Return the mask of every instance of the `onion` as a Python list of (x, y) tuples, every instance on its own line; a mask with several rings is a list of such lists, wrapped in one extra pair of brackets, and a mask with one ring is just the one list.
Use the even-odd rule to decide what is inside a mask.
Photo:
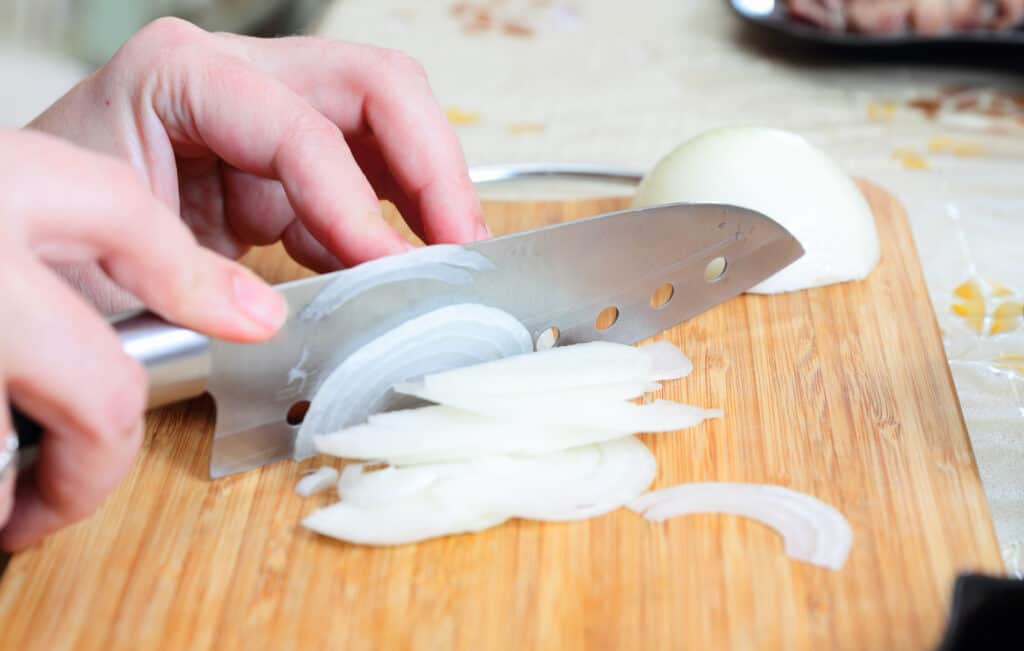
[(852, 545), (852, 531), (845, 517), (831, 506), (814, 497), (779, 486), (767, 484), (722, 483), (707, 482), (683, 484), (650, 492), (630, 502), (627, 506), (650, 520), (661, 521), (671, 517), (690, 514), (718, 512), (752, 518), (776, 529), (784, 539), (785, 553), (792, 558), (836, 570), (840, 569), (844, 564)]
[[(371, 545), (398, 545), (494, 527), (512, 518), (555, 521), (587, 519), (626, 506), (652, 520), (699, 512), (721, 512), (749, 516), (774, 527), (783, 535), (787, 555), (836, 570), (843, 566), (853, 540), (849, 524), (835, 509), (814, 498), (779, 486), (718, 483), (686, 484), (641, 495), (656, 477), (656, 459), (632, 433), (673, 431), (693, 426), (722, 412), (663, 400), (639, 405), (628, 401), (660, 387), (658, 381), (685, 376), (693, 370), (690, 361), (669, 342), (637, 347), (599, 342), (524, 354), (533, 346), (528, 332), (510, 315), (492, 308), (471, 304), (445, 307), (410, 320), (351, 354), (326, 380), (310, 406), (295, 452), (312, 450), (336, 456), (392, 464), (376, 471), (365, 463), (347, 465), (337, 482), (341, 502), (312, 512), (302, 523), (310, 530), (345, 541)], [(391, 386), (395, 392), (440, 403), (421, 408), (381, 411), (394, 403)], [(335, 480), (327, 467), (322, 478), (306, 477), (295, 489), (302, 495)]]
[(371, 414), (403, 405), (390, 390), (392, 386), (403, 381), (446, 369), (485, 362), (531, 350), (533, 346), (529, 332), (512, 316), (498, 309), (478, 304), (457, 304), (438, 309), (407, 321), (370, 342), (346, 358), (323, 382), (314, 397), (296, 437), (294, 455), (297, 460), (314, 455), (313, 436), (364, 421)]
[(880, 246), (873, 217), (865, 198), (851, 178), (821, 151), (796, 134), (767, 128), (745, 127), (712, 130), (685, 142), (657, 163), (638, 188), (633, 201), (635, 207), (677, 202), (722, 203), (737, 205), (764, 213), (790, 231), (803, 246), (805, 253), (800, 259), (748, 290), (753, 293), (776, 293), (865, 278), (876, 265), (880, 256)]
[(456, 503), (440, 503), (426, 496), (367, 507), (343, 501), (315, 511), (302, 521), (303, 526), (317, 533), (352, 543), (370, 545), (400, 545), (455, 534), (481, 531), (501, 524), (508, 519), (505, 515), (489, 513)]
[(592, 342), (509, 357), (488, 363), (437, 373), (426, 377), (420, 382), (405, 386), (405, 391), (415, 395), (420, 391), (438, 395), (505, 395), (522, 393), (540, 393), (574, 388), (612, 384), (644, 382), (683, 377), (692, 371), (692, 363), (670, 343), (662, 342), (638, 348), (622, 344), (607, 342)]
[(433, 245), (417, 248), (405, 254), (384, 257), (366, 262), (338, 274), (337, 279), (325, 286), (299, 314), (299, 318), (305, 320), (318, 320), (337, 310), (350, 300), (374, 287), (410, 279), (423, 280), (435, 280), (453, 285), (467, 284), (472, 281), (472, 271), (492, 270), (493, 266), (485, 256), (457, 245)]
[(315, 437), (313, 442), (320, 453), (351, 459), (382, 461), (399, 465), (471, 459), (478, 456), (504, 454), (537, 454), (597, 443), (631, 435), (632, 429), (618, 430), (603, 428), (579, 428), (556, 426), (528, 426), (444, 406), (432, 406), (418, 409), (392, 412), (380, 415), (392, 418), (371, 417), (368, 423), (353, 426), (334, 433)]
[(415, 396), (441, 404), (522, 424), (622, 430), (632, 432), (664, 432), (689, 428), (709, 418), (721, 417), (724, 413), (717, 409), (708, 409), (662, 400), (640, 405), (622, 401), (567, 400), (557, 395), (537, 396), (533, 393), (524, 401), (498, 397), (481, 398), (474, 395), (452, 394), (419, 389), (406, 384), (400, 384), (395, 387), (396, 392)]
[(307, 528), (345, 541), (376, 545), (403, 544), (456, 533), (476, 531), (496, 525), (514, 517), (554, 521), (585, 519), (615, 510), (647, 489), (655, 475), (655, 460), (647, 448), (632, 436), (596, 445), (579, 447), (544, 455), (483, 457), (464, 463), (390, 468), (366, 473), (363, 466), (344, 476), (339, 488), (343, 502), (315, 511), (302, 522)]
[(339, 473), (335, 468), (328, 466), (323, 466), (301, 478), (295, 486), (295, 490), (298, 495), (306, 497), (326, 490), (336, 485), (339, 478)]

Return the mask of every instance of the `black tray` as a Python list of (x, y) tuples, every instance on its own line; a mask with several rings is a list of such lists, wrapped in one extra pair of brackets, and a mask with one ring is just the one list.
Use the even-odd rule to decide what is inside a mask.
[(916, 50), (954, 47), (961, 50), (1024, 48), (1024, 27), (1006, 30), (979, 30), (956, 32), (940, 35), (921, 35), (912, 33), (888, 35), (831, 32), (800, 21), (788, 15), (785, 6), (785, 0), (726, 0), (734, 13), (747, 22), (790, 39), (795, 39), (810, 45), (823, 45), (840, 48), (868, 50)]

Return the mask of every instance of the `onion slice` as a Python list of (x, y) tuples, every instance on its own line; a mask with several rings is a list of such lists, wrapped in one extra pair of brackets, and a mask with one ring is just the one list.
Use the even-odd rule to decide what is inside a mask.
[(609, 342), (591, 342), (508, 357), (488, 363), (436, 373), (406, 387), (410, 394), (420, 391), (441, 395), (499, 396), (503, 398), (522, 393), (541, 393), (614, 384), (648, 383), (660, 380), (684, 377), (692, 371), (692, 363), (672, 344), (664, 342), (639, 347)]
[(718, 409), (707, 409), (665, 400), (657, 400), (651, 403), (640, 405), (625, 401), (581, 400), (562, 399), (558, 394), (540, 397), (534, 396), (520, 403), (513, 397), (506, 398), (494, 397), (483, 398), (473, 395), (454, 394), (418, 388), (413, 384), (403, 383), (395, 387), (396, 392), (414, 396), (440, 404), (523, 424), (620, 430), (630, 432), (663, 432), (679, 430), (694, 426), (706, 419), (721, 417), (724, 413)]
[(295, 490), (298, 495), (305, 497), (321, 492), (333, 487), (337, 484), (339, 477), (338, 469), (328, 466), (323, 466), (301, 478), (295, 486)]
[(396, 411), (370, 417), (367, 423), (353, 426), (334, 433), (314, 437), (315, 448), (321, 453), (349, 459), (381, 461), (401, 465), (463, 460), (501, 454), (538, 454), (587, 445), (632, 435), (633, 431), (602, 428), (580, 428), (538, 425), (525, 425), (444, 406), (430, 406), (417, 409)]
[(764, 484), (703, 482), (683, 484), (647, 493), (630, 502), (627, 507), (648, 519), (659, 522), (671, 517), (700, 513), (722, 513), (748, 517), (776, 529), (784, 539), (785, 553), (792, 558), (816, 565), (838, 570), (844, 565), (852, 545), (852, 530), (846, 518), (833, 507), (812, 496), (776, 485)]
[(435, 280), (453, 285), (467, 284), (472, 281), (472, 272), (493, 269), (493, 264), (483, 255), (456, 245), (445, 244), (420, 247), (404, 254), (389, 256), (366, 262), (341, 272), (336, 279), (324, 287), (299, 314), (299, 319), (316, 321), (332, 313), (357, 296), (377, 286), (410, 279), (423, 280)]
[(294, 455), (297, 460), (315, 455), (313, 436), (365, 421), (370, 414), (408, 405), (392, 393), (392, 386), (404, 381), (440, 370), (486, 362), (531, 350), (533, 343), (529, 333), (518, 320), (500, 309), (471, 303), (446, 306), (407, 321), (370, 342), (346, 358), (323, 382), (314, 397), (296, 437)]
[(502, 524), (508, 517), (502, 514), (495, 514), (456, 503), (439, 502), (426, 496), (371, 506), (364, 506), (343, 501), (314, 511), (302, 521), (303, 526), (320, 534), (356, 544), (375, 545), (401, 545), (454, 534), (476, 532)]
[(314, 512), (302, 522), (306, 527), (323, 534), (352, 542), (379, 545), (403, 544), (451, 534), (482, 530), (515, 517), (537, 520), (558, 521), (586, 519), (615, 510), (641, 494), (654, 480), (656, 463), (648, 448), (632, 436), (542, 455), (479, 457), (467, 462), (390, 468), (367, 472), (365, 466), (347, 467), (338, 486), (344, 501)]

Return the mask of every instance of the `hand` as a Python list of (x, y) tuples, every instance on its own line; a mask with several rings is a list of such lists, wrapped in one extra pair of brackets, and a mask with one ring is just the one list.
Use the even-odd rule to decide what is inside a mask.
[(36, 464), (19, 478), (13, 508), (10, 481), (0, 486), (0, 546), (13, 551), (91, 513), (127, 471), (141, 441), (147, 379), (143, 369), (123, 352), (120, 341), (104, 319), (46, 265), (97, 263), (110, 277), (166, 319), (222, 339), (256, 342), (270, 337), (285, 320), (288, 308), (280, 296), (243, 267), (198, 245), (192, 234), (168, 207), (153, 197), (134, 169), (113, 158), (81, 150), (55, 138), (29, 131), (0, 130), (0, 260), (0, 437), (10, 431), (7, 398), (45, 427)]
[[(131, 38), (110, 62), (71, 91), (29, 126), (128, 161), (156, 196), (185, 221), (202, 244), (229, 257), (239, 257), (251, 246), (281, 241), (294, 259), (319, 272), (410, 249), (408, 243), (382, 220), (378, 196), (392, 200), (415, 233), (428, 243), (463, 243), (488, 235), (459, 143), (433, 97), (422, 67), (398, 52), (314, 38), (261, 39), (209, 33), (178, 19), (159, 19)], [(103, 309), (124, 309), (124, 298), (105, 295)], [(95, 285), (94, 269), (78, 284)]]

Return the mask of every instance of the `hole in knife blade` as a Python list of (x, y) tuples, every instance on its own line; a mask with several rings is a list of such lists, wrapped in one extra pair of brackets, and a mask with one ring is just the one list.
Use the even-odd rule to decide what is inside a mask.
[(597, 330), (606, 330), (616, 323), (619, 316), (619, 309), (613, 306), (610, 306), (605, 308), (599, 313), (595, 322), (595, 326)]
[(556, 326), (551, 326), (543, 331), (537, 338), (535, 344), (535, 350), (540, 351), (550, 349), (556, 346), (559, 340), (560, 332)]
[(728, 265), (727, 260), (723, 257), (719, 256), (711, 260), (706, 267), (704, 273), (704, 279), (708, 282), (713, 282), (718, 280), (724, 275)]
[(651, 297), (650, 302), (651, 307), (655, 309), (659, 309), (665, 306), (672, 298), (674, 294), (674, 286), (670, 283), (665, 283), (656, 289)]
[(310, 401), (306, 400), (302, 400), (295, 403), (290, 407), (286, 415), (286, 421), (289, 425), (296, 426), (302, 423), (310, 405)]

